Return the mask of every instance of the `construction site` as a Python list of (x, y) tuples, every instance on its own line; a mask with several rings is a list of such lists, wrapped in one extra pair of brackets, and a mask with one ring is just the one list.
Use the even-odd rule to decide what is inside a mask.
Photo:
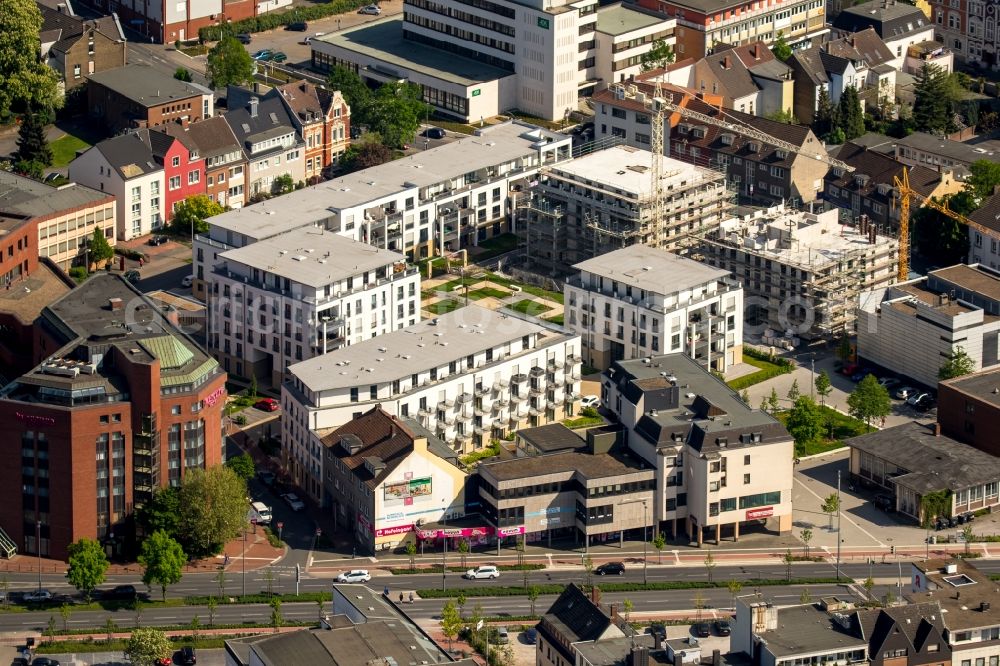
[(777, 206), (723, 221), (715, 231), (704, 234), (688, 253), (689, 257), (729, 271), (743, 284), (745, 309), (744, 332), (747, 338), (760, 337), (759, 343), (791, 349), (804, 340), (826, 338), (853, 331), (859, 294), (896, 283), (900, 258), (898, 239), (878, 234), (865, 215), (860, 217), (858, 226), (839, 224), (837, 209), (816, 213), (792, 210)]

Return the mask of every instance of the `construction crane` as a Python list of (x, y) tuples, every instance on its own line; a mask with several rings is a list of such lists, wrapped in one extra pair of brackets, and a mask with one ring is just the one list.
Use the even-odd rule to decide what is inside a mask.
[(900, 253), (898, 279), (901, 283), (909, 279), (909, 268), (910, 202), (911, 198), (916, 198), (925, 206), (937, 211), (946, 216), (983, 234), (991, 235), (995, 232), (950, 209), (945, 205), (938, 203), (916, 191), (910, 186), (908, 173), (909, 169), (904, 166), (900, 176), (894, 176), (895, 195), (893, 199), (893, 207), (899, 201), (900, 216), (899, 249)]

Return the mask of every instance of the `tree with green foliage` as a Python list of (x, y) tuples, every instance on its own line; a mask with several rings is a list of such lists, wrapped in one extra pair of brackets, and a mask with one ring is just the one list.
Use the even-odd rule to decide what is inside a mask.
[(789, 401), (793, 403), (801, 396), (801, 392), (798, 385), (797, 379), (794, 379), (792, 384), (789, 389), (786, 395)]
[(676, 57), (673, 47), (664, 40), (660, 39), (653, 42), (650, 50), (640, 56), (640, 68), (644, 72), (656, 69), (661, 69), (674, 62)]
[(742, 401), (748, 406), (750, 406), (750, 402), (751, 400), (749, 392), (747, 389), (744, 389), (740, 395)]
[(40, 36), (43, 21), (39, 6), (32, 0), (3, 0), (0, 4), (0, 122), (8, 122), (13, 114), (33, 108), (56, 108), (62, 105), (63, 99), (59, 86), (58, 74), (38, 57), (41, 49)]
[(740, 593), (743, 587), (743, 582), (736, 579), (732, 579), (727, 582), (727, 588), (731, 596), (733, 606), (735, 609), (736, 603), (736, 598)]
[(651, 544), (657, 552), (657, 563), (661, 564), (662, 551), (666, 545), (666, 540), (662, 532), (658, 530), (652, 539)]
[(295, 188), (295, 184), (294, 180), (290, 174), (282, 174), (276, 177), (275, 177), (272, 183), (272, 194), (277, 195), (283, 195), (292, 192)]
[(528, 597), (530, 604), (530, 615), (533, 616), (535, 615), (535, 605), (537, 600), (540, 595), (540, 588), (536, 585), (532, 585), (528, 591)]
[(837, 356), (840, 361), (845, 364), (851, 362), (854, 356), (854, 350), (848, 335), (845, 334), (840, 336), (838, 343)]
[(82, 538), (69, 545), (66, 577), (73, 586), (84, 595), (85, 600), (89, 603), (94, 589), (104, 582), (109, 563), (103, 547), (96, 540)]
[(823, 500), (821, 507), (821, 510), (828, 515), (829, 520), (828, 528), (832, 530), (833, 524), (833, 517), (840, 509), (841, 504), (840, 497), (837, 493), (832, 493)]
[(230, 85), (243, 85), (252, 83), (255, 70), (255, 64), (250, 55), (241, 43), (234, 36), (225, 36), (209, 51), (207, 57), (206, 74), (213, 88), (224, 88)]
[[(64, 633), (68, 633), (69, 629), (68, 625), (72, 612), (72, 607), (66, 603), (62, 603), (59, 609), (59, 612), (62, 620)], [(89, 603), (89, 597), (88, 600)]]
[(785, 565), (786, 577), (786, 582), (790, 582), (792, 575), (792, 567), (795, 561), (794, 555), (792, 553), (790, 549), (786, 549), (786, 553), (782, 556), (782, 560)]
[(423, 119), (429, 115), (430, 108), (423, 100), (422, 88), (416, 84), (392, 82), (381, 85), (372, 97), (369, 105), (363, 114), (365, 123), (371, 131), (379, 134), (387, 147), (394, 148), (401, 148), (413, 139)]
[(256, 400), (258, 396), (258, 383), (255, 372), (252, 371), (249, 385), (247, 389), (247, 394), (252, 400)]
[(820, 90), (817, 101), (817, 105), (812, 124), (812, 128), (815, 134), (821, 138), (825, 138), (833, 130), (833, 124), (834, 108), (831, 102), (828, 91), (824, 85)]
[[(209, 624), (214, 627), (215, 618), (218, 604), (214, 596), (209, 598), (206, 604), (209, 615)], [(322, 613), (322, 607), (323, 601), (321, 597), (318, 601)]]
[(45, 134), (46, 120), (49, 114), (35, 110), (29, 110), (22, 114), (16, 142), (17, 149), (13, 156), (15, 171), (39, 178), (45, 168), (52, 164), (53, 156)]
[(367, 133), (349, 147), (340, 162), (340, 166), (343, 173), (349, 173), (380, 165), (392, 160), (392, 151), (383, 144), (379, 135), (372, 133)]
[(165, 487), (155, 491), (151, 499), (143, 504), (136, 512), (136, 520), (147, 535), (157, 531), (161, 531), (174, 538), (178, 535), (180, 523), (180, 503), (178, 487)]
[(206, 220), (225, 211), (223, 206), (203, 194), (189, 196), (177, 204), (171, 219), (171, 227), (174, 233), (181, 236), (188, 236), (192, 234), (192, 230), (196, 233), (204, 233), (208, 231), (208, 224)]
[(779, 30), (775, 40), (771, 46), (771, 51), (776, 58), (782, 62), (786, 62), (792, 55), (792, 49), (788, 44), (783, 32), (784, 31)]
[(772, 388), (771, 392), (767, 398), (767, 407), (768, 411), (772, 414), (776, 414), (780, 409), (780, 401), (776, 389)]
[(703, 562), (706, 569), (708, 581), (711, 585), (714, 581), (714, 569), (717, 565), (712, 550), (708, 550)]
[(971, 544), (975, 538), (974, 530), (970, 524), (967, 524), (962, 528), (961, 533), (964, 544), (965, 555), (968, 556), (971, 550)]
[(946, 361), (940, 368), (938, 372), (938, 379), (942, 381), (971, 374), (975, 371), (975, 364), (972, 358), (966, 352), (963, 347), (959, 346), (949, 353)]
[(805, 551), (808, 557), (810, 550), (809, 544), (813, 536), (812, 530), (808, 528), (805, 528), (800, 531), (800, 540), (803, 542)]
[(352, 124), (354, 121), (353, 114), (359, 114), (368, 106), (373, 92), (354, 71), (342, 66), (334, 66), (327, 77), (327, 86), (332, 90), (340, 91), (350, 107), (352, 112)]
[(870, 576), (865, 579), (862, 585), (867, 597), (871, 600), (871, 592), (874, 587), (875, 583), (872, 577)]
[(460, 565), (464, 568), (466, 567), (467, 557), (470, 551), (470, 547), (468, 539), (462, 539), (457, 546), (457, 550), (459, 554), (460, 560)]
[(87, 249), (89, 256), (89, 262), (97, 264), (114, 258), (114, 251), (105, 236), (103, 230), (97, 227), (91, 236)]
[(170, 656), (173, 650), (170, 641), (162, 630), (150, 627), (135, 629), (126, 641), (124, 648), (124, 653), (131, 663), (137, 666), (155, 666), (161, 660)]
[(117, 623), (114, 621), (113, 617), (109, 615), (106, 619), (105, 623), (103, 627), (106, 635), (106, 642), (111, 643), (113, 639), (113, 635), (118, 629)]
[(415, 542), (411, 541), (407, 543), (405, 550), (408, 557), (410, 570), (415, 568), (415, 557), (417, 550)]
[(797, 119), (791, 109), (779, 110), (766, 115), (765, 118), (776, 122), (793, 125), (798, 124)]
[(965, 189), (972, 193), (976, 201), (980, 203), (993, 194), (1000, 183), (1000, 163), (988, 160), (978, 160), (969, 165), (969, 176), (966, 181)]
[(582, 559), (583, 567), (584, 567), (587, 579), (587, 583), (588, 589), (592, 589), (593, 585), (593, 579), (594, 563), (593, 559), (589, 554), (585, 554)]
[(180, 486), (180, 503), (184, 510), (180, 517), (179, 531), (187, 553), (193, 557), (201, 557), (218, 552), (225, 543), (238, 535), (246, 523), (247, 503), (247, 483), (231, 469), (223, 465), (206, 470), (191, 468), (186, 470)]
[(913, 113), (912, 114), (915, 130), (938, 135), (944, 135), (951, 125), (952, 104), (953, 100), (951, 96), (950, 87), (947, 81), (948, 74), (936, 65), (924, 63), (915, 78)]
[(818, 441), (823, 436), (824, 426), (824, 413), (810, 396), (799, 396), (795, 401), (786, 421), (786, 428), (793, 437), (797, 448), (801, 449), (807, 444)]
[(225, 464), (235, 472), (243, 481), (248, 481), (253, 478), (256, 472), (253, 458), (247, 452), (228, 459)]
[(801, 593), (800, 592), (799, 602), (804, 605), (812, 602), (811, 592), (810, 594), (808, 587), (804, 587)]
[(843, 131), (845, 141), (850, 141), (864, 134), (866, 130), (863, 111), (857, 89), (852, 86), (847, 86), (840, 98), (835, 116), (837, 128)]
[(178, 80), (184, 82), (192, 82), (193, 78), (191, 72), (187, 69), (183, 67), (178, 67), (175, 71), (173, 77)]
[(463, 621), (459, 613), (456, 605), (454, 599), (449, 599), (442, 608), (441, 615), (441, 621), (442, 631), (449, 642), (449, 653), (452, 649), (452, 644), (453, 640), (458, 634), (461, 628)]
[(165, 601), (167, 587), (180, 581), (183, 574), (183, 568), (186, 563), (187, 559), (180, 544), (164, 532), (156, 531), (143, 540), (140, 554), (138, 560), (144, 567), (142, 579), (147, 586), (158, 584), (161, 588), (162, 597)]
[(814, 384), (814, 386), (816, 393), (820, 398), (820, 404), (825, 407), (825, 399), (829, 396), (832, 391), (832, 384), (829, 376), (825, 370), (817, 374)]
[(860, 381), (855, 389), (848, 397), (848, 411), (851, 416), (863, 421), (870, 427), (875, 420), (885, 418), (891, 411), (891, 402), (889, 394), (886, 388), (879, 384), (874, 375), (868, 375)]
[[(911, 229), (914, 244), (921, 254), (930, 262), (943, 265), (949, 265), (963, 261), (967, 257), (969, 248), (969, 236), (967, 227), (951, 217), (924, 205), (911, 213)], [(967, 215), (976, 209), (973, 195), (968, 191), (963, 191), (932, 200), (961, 215)]]
[(282, 605), (282, 600), (276, 596), (270, 598), (269, 603), (271, 610), (271, 624), (276, 634), (283, 623), (283, 617), (281, 609)]

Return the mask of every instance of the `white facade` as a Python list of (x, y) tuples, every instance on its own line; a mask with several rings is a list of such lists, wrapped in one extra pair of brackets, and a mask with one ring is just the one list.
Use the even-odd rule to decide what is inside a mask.
[(651, 12), (647, 13), (634, 6), (625, 6), (621, 3), (599, 8), (596, 32), (596, 73), (602, 88), (624, 81), (642, 72), (641, 58), (652, 49), (654, 42), (661, 40), (672, 48), (675, 44), (674, 30), (677, 23), (676, 19), (666, 19)]
[(375, 248), (334, 234), (311, 228), (296, 230), (222, 253), (214, 270), (206, 273), (209, 320), (208, 348), (227, 371), (241, 377), (254, 377), (277, 387), (289, 365), (416, 323), (420, 318), (420, 277), (416, 268), (406, 266), (403, 255)]
[(163, 226), (163, 200), (165, 191), (164, 172), (161, 167), (144, 172), (138, 166), (134, 169), (136, 176), (125, 178), (120, 170), (113, 167), (98, 147), (92, 147), (71, 162), (68, 171), (69, 180), (114, 195), (116, 199), (117, 240), (126, 241), (148, 234)]
[(642, 245), (633, 245), (575, 265), (580, 273), (566, 281), (564, 288), (566, 310), (564, 320), (566, 328), (581, 335), (584, 357), (590, 366), (604, 370), (614, 361), (675, 352), (686, 352), (694, 358), (706, 359), (706, 350), (711, 346), (713, 367), (721, 371), (742, 360), (743, 290), (728, 277), (728, 273), (667, 252)]
[(458, 451), (467, 452), (482, 447), (522, 425), (542, 425), (570, 415), (578, 397), (580, 374), (580, 336), (570, 335), (511, 316), (472, 305), (447, 314), (292, 366), (282, 387), (283, 441), (311, 469), (320, 470), (320, 452), (313, 431), (340, 426), (378, 404), (389, 414), (412, 417)]

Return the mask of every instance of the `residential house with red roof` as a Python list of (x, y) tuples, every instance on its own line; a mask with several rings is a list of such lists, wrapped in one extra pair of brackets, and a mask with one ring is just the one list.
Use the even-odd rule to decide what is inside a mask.
[(303, 80), (277, 87), (276, 90), (304, 144), (305, 180), (310, 183), (320, 178), (329, 167), (337, 163), (350, 145), (350, 108), (340, 91), (331, 91)]

